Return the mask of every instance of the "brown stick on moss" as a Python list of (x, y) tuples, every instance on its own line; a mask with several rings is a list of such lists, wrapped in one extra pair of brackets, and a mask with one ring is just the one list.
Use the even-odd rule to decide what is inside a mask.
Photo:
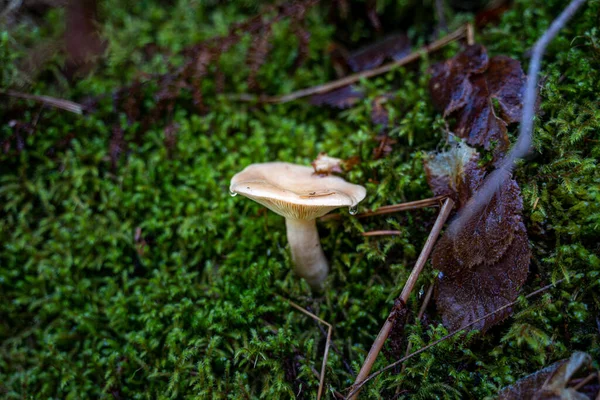
[[(447, 198), (444, 202), (439, 214), (426, 242), (412, 271), (399, 297), (405, 305), (416, 283), (419, 276), (423, 269), (446, 220), (447, 220), (454, 205), (453, 199)], [(390, 314), (379, 333), (372, 346), (355, 381), (355, 385), (360, 383), (366, 379), (393, 326), (393, 322)], [(356, 399), (359, 391), (358, 389), (347, 399)]]
[(383, 65), (377, 68), (356, 73), (340, 79), (323, 84), (299, 90), (285, 95), (275, 96), (256, 96), (247, 94), (231, 95), (227, 97), (232, 100), (243, 101), (258, 101), (264, 103), (284, 103), (310, 96), (331, 91), (357, 82), (363, 79), (369, 78), (386, 73), (398, 67), (406, 65), (419, 59), (426, 55), (438, 50), (455, 41), (466, 37), (469, 24), (466, 24), (453, 32), (436, 41), (417, 50), (398, 60)]

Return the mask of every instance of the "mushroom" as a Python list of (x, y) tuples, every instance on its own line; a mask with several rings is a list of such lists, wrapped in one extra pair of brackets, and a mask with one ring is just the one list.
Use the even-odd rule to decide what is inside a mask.
[(352, 210), (366, 196), (366, 189), (362, 186), (349, 183), (337, 176), (322, 176), (314, 173), (313, 168), (282, 162), (251, 164), (231, 179), (230, 190), (231, 195), (240, 194), (257, 202), (285, 218), (286, 222), (287, 236), (296, 273), (307, 281), (313, 290), (320, 290), (328, 272), (328, 263), (322, 249), (316, 224), (316, 219), (339, 207), (348, 207)]

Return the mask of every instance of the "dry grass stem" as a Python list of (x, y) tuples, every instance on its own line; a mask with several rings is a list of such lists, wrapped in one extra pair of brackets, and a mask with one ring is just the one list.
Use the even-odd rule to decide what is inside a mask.
[(470, 47), (471, 46), (475, 44), (474, 33), (474, 28), (472, 24), (467, 24), (467, 30), (466, 37), (467, 43)]
[(322, 365), (319, 380), (319, 385), (317, 397), (317, 400), (320, 400), (322, 396), (324, 388), (324, 381), (327, 362), (330, 345), (331, 341), (332, 331), (332, 325), (325, 321), (320, 318), (314, 314), (306, 310), (297, 304), (290, 300), (286, 301), (294, 308), (328, 327), (326, 342), (323, 357)]
[(399, 230), (376, 230), (374, 231), (364, 232), (360, 234), (365, 237), (379, 236), (400, 235), (402, 232)]
[(9, 90), (4, 91), (0, 90), (0, 94), (4, 95), (23, 99), (27, 100), (31, 100), (42, 103), (49, 106), (71, 112), (79, 115), (83, 114), (84, 107), (77, 103), (67, 100), (54, 98), (49, 96), (39, 95), (35, 95)]
[[(444, 202), (433, 227), (409, 277), (399, 297), (402, 302), (406, 303), (410, 294), (412, 291), (421, 272), (422, 271), (438, 237), (454, 205), (454, 201), (448, 197)], [(388, 317), (368, 353), (355, 381), (355, 385), (366, 379), (391, 330), (393, 323), (389, 317)], [(348, 399), (356, 399), (361, 385), (360, 384)]]
[(353, 74), (343, 78), (320, 85), (299, 90), (285, 95), (275, 96), (256, 96), (248, 94), (230, 95), (227, 97), (232, 100), (243, 101), (256, 101), (264, 103), (284, 103), (292, 101), (317, 94), (323, 93), (356, 83), (362, 79), (366, 79), (389, 72), (395, 68), (406, 65), (419, 59), (426, 55), (436, 51), (457, 40), (465, 38), (468, 30), (468, 23), (453, 32), (417, 50), (398, 60), (388, 63), (376, 68)]
[[(362, 218), (393, 213), (397, 212), (430, 207), (439, 206), (448, 196), (438, 196), (431, 198), (416, 201), (383, 206), (374, 211), (368, 211), (356, 214), (354, 218)], [(341, 214), (329, 214), (318, 219), (321, 221), (336, 220), (341, 218)]]
[[(349, 388), (351, 391), (348, 396), (347, 399), (355, 398), (363, 385), (384, 372), (393, 368), (411, 358), (452, 337), (466, 329), (493, 315), (517, 304), (520, 300), (515, 300), (471, 322), (452, 332), (424, 347), (404, 357), (366, 377), (364, 380), (355, 382), (353, 386)], [(539, 294), (561, 283), (567, 279), (563, 278), (556, 282), (556, 283), (545, 286), (525, 296), (525, 300)]]
[(577, 391), (594, 379), (598, 378), (599, 382), (600, 380), (600, 376), (598, 372), (593, 372), (595, 373), (592, 373), (582, 380), (576, 385), (572, 387), (576, 391)]

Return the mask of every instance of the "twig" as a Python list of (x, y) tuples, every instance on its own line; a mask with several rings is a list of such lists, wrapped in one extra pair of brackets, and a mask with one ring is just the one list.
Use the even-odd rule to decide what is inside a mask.
[(42, 103), (46, 105), (74, 113), (79, 115), (83, 114), (84, 106), (74, 102), (67, 100), (54, 98), (49, 96), (41, 95), (35, 95), (18, 92), (11, 90), (0, 90), (0, 95), (3, 95), (36, 101)]
[[(346, 368), (349, 373), (353, 378), (355, 375), (355, 373), (352, 368), (344, 357), (342, 353), (336, 345), (335, 342), (331, 341), (330, 344), (330, 349), (332, 350), (340, 356), (342, 362)], [(327, 335), (326, 331), (325, 330), (318, 322), (319, 321), (315, 321), (316, 326), (317, 326), (322, 333), (323, 335)], [(310, 306), (306, 306), (306, 310), (312, 312), (312, 310)]]
[[(360, 382), (354, 384), (351, 388), (352, 389), (347, 398), (349, 399), (356, 395), (364, 384), (376, 377), (382, 373), (393, 368), (407, 360), (423, 352), (452, 337), (466, 329), (491, 316), (507, 308), (511, 307), (519, 302), (519, 300), (515, 300), (469, 323), (422, 348), (402, 358), (374, 373), (370, 375)], [(563, 278), (552, 284), (547, 285), (525, 296), (525, 299), (530, 298), (551, 288), (561, 283), (567, 279)]]
[[(399, 297), (402, 302), (406, 303), (411, 292), (431, 252), (444, 224), (448, 217), (454, 205), (454, 201), (448, 197), (444, 202), (433, 227), (417, 261)], [(388, 336), (393, 325), (393, 321), (388, 317), (368, 353), (356, 379), (355, 384), (364, 380), (368, 375), (384, 343)], [(354, 399), (356, 394), (359, 394), (357, 389), (348, 399)]]
[(365, 237), (379, 236), (398, 235), (399, 235), (403, 232), (399, 230), (376, 230), (374, 231), (364, 232), (360, 234)]
[[(374, 211), (368, 211), (354, 215), (355, 218), (363, 218), (397, 212), (435, 206), (439, 206), (441, 202), (447, 198), (447, 196), (438, 196), (436, 197), (410, 202), (402, 203), (391, 205), (383, 206)], [(336, 220), (341, 218), (341, 214), (329, 214), (320, 218), (320, 221)]]
[(475, 44), (474, 33), (474, 28), (472, 24), (467, 24), (467, 30), (466, 37), (467, 43), (470, 47), (471, 46)]
[(425, 55), (434, 52), (459, 39), (465, 38), (467, 30), (466, 24), (455, 31), (398, 60), (383, 65), (377, 68), (356, 73), (343, 78), (320, 85), (299, 90), (285, 95), (275, 96), (255, 96), (247, 94), (229, 95), (228, 98), (232, 100), (243, 101), (258, 101), (264, 103), (285, 103), (309, 96), (330, 91), (345, 86), (356, 83), (362, 79), (367, 79), (390, 71), (397, 67), (406, 65), (419, 59)]
[(487, 178), (482, 186), (462, 209), (455, 220), (449, 225), (447, 234), (455, 236), (469, 220), (488, 204), (492, 197), (501, 187), (505, 180), (509, 178), (514, 168), (516, 161), (526, 155), (531, 147), (533, 122), (535, 114), (535, 105), (537, 94), (538, 75), (540, 70), (541, 61), (547, 46), (550, 42), (586, 0), (573, 0), (553, 22), (549, 28), (536, 43), (534, 47), (529, 68), (519, 136), (515, 145), (508, 155), (504, 158), (497, 168)]
[(324, 386), (324, 381), (327, 362), (331, 339), (332, 331), (332, 325), (325, 321), (320, 318), (314, 314), (306, 310), (297, 304), (290, 300), (286, 299), (289, 304), (296, 309), (301, 312), (307, 315), (328, 327), (327, 337), (324, 351), (323, 358), (322, 366), (319, 381), (319, 385), (317, 397), (317, 400), (320, 400), (323, 392)]
[(576, 385), (572, 387), (576, 391), (577, 391), (594, 379), (597, 378), (600, 380), (600, 375), (597, 373), (599, 372), (594, 372), (592, 373), (582, 380)]

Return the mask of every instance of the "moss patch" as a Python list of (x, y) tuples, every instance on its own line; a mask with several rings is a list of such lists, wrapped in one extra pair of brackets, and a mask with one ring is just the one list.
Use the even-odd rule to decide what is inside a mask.
[[(325, 335), (315, 322), (291, 308), (282, 298), (295, 300), (335, 326), (327, 371), (328, 390), (342, 390), (350, 385), (413, 265), (436, 216), (430, 209), (356, 221), (344, 211), (342, 221), (319, 224), (323, 247), (332, 267), (324, 294), (313, 298), (306, 284), (292, 274), (283, 218), (227, 192), (231, 176), (251, 163), (278, 160), (307, 164), (322, 150), (335, 157), (360, 157), (362, 161), (346, 178), (367, 187), (368, 195), (360, 209), (431, 197), (422, 168), (422, 153), (436, 148), (442, 137), (443, 120), (433, 109), (427, 88), (429, 60), (362, 83), (370, 97), (343, 112), (310, 106), (306, 101), (264, 106), (236, 102), (215, 93), (206, 97), (208, 112), (201, 116), (191, 110), (185, 97), (173, 110), (171, 121), (179, 126), (175, 148), (166, 147), (162, 120), (140, 137), (140, 126), (112, 113), (110, 94), (141, 72), (166, 72), (164, 52), (175, 53), (187, 45), (227, 32), (228, 26), (256, 13), (259, 7), (235, 1), (219, 7), (181, 1), (169, 6), (159, 1), (105, 2), (100, 10), (109, 52), (90, 75), (69, 85), (58, 71), (64, 60), (59, 55), (47, 60), (27, 91), (78, 100), (108, 93), (93, 113), (84, 117), (38, 107), (26, 101), (16, 119), (37, 124), (34, 134), (24, 136), (23, 151), (0, 154), (0, 302), (0, 392), (4, 398), (272, 398), (315, 398)], [(524, 294), (572, 273), (574, 277), (540, 297), (520, 304), (513, 316), (481, 338), (476, 335), (449, 340), (409, 361), (403, 374), (388, 373), (364, 387), (364, 398), (390, 398), (399, 386), (402, 398), (482, 398), (577, 349), (600, 359), (598, 316), (600, 309), (600, 174), (596, 166), (600, 153), (600, 33), (597, 27), (600, 2), (591, 0), (551, 45), (545, 58), (534, 153), (515, 173), (524, 195), (524, 214), (533, 254)], [(292, 73), (297, 47), (284, 20), (274, 26), (271, 52), (258, 77), (265, 91), (277, 95), (334, 78), (326, 48), (336, 29), (327, 23), (325, 8), (315, 7), (306, 16), (311, 38), (308, 62)], [(477, 38), (493, 54), (507, 54), (527, 64), (526, 52), (563, 7), (563, 1), (521, 1), (517, 1), (498, 26), (485, 29)], [(59, 37), (64, 10), (55, 9), (35, 30), (20, 25), (0, 33), (1, 87), (17, 87), (25, 80), (15, 65), (33, 44)], [(386, 105), (398, 121), (390, 135), (398, 141), (389, 157), (371, 160), (379, 128), (370, 121), (371, 99), (388, 91), (397, 96)], [(228, 92), (246, 92), (248, 37), (220, 58)], [(427, 324), (408, 323), (406, 335), (416, 349), (447, 333), (431, 307)], [(113, 169), (109, 145), (113, 124), (120, 121), (129, 145)], [(362, 238), (361, 231), (398, 228), (403, 233), (394, 237)], [(409, 32), (415, 43), (425, 42), (427, 30), (416, 25)], [(416, 287), (425, 291), (435, 274), (427, 268)], [(356, 42), (368, 39), (368, 29), (357, 21)], [(141, 50), (149, 42), (165, 51), (150, 57)], [(408, 305), (416, 314), (421, 300), (414, 294)], [(382, 2), (381, 8), (400, 13), (402, 7)], [(3, 140), (13, 133), (7, 124), (0, 127)], [(454, 44), (442, 53), (450, 57), (459, 47)], [(381, 355), (375, 370), (389, 362)], [(459, 15), (454, 24), (470, 16)], [(2, 121), (10, 117), (1, 109)]]

